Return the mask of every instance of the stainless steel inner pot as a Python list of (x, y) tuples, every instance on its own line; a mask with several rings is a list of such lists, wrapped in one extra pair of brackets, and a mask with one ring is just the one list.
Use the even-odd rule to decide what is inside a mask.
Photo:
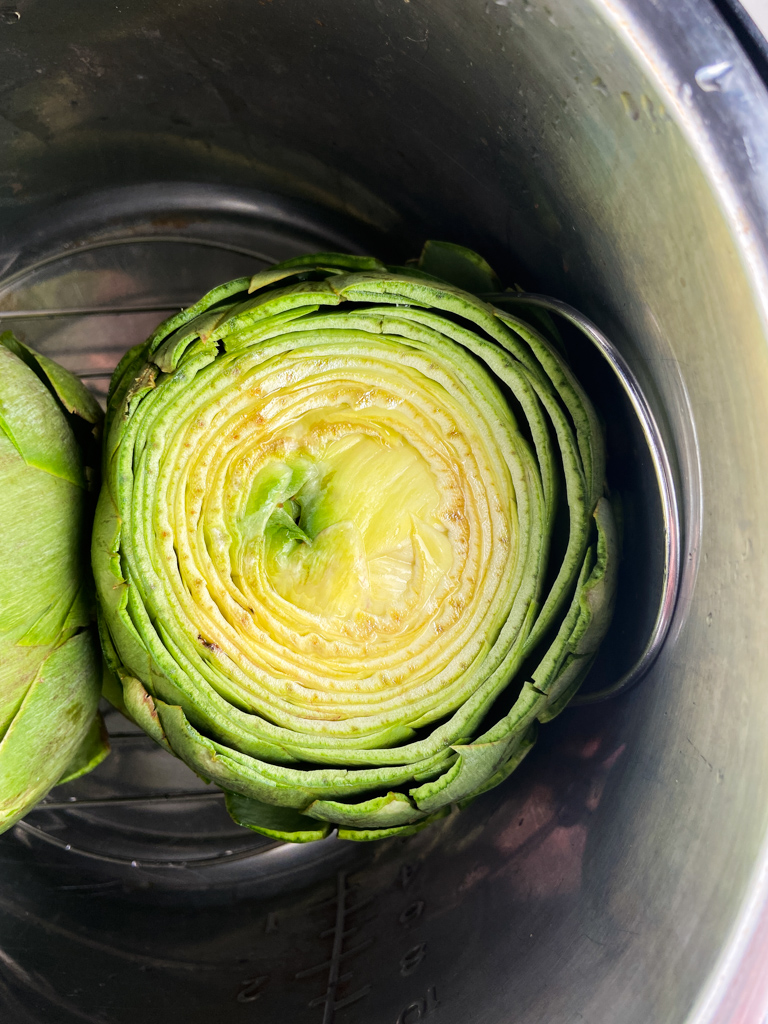
[[(768, 1003), (768, 558), (768, 351), (766, 344), (768, 165), (768, 96), (761, 81), (709, 0), (154, 0), (20, 0), (0, 7), (0, 321), (103, 388), (116, 358), (166, 314), (218, 281), (290, 254), (332, 246), (404, 258), (428, 236), (463, 242), (483, 252), (505, 278), (570, 301), (615, 341), (644, 387), (674, 460), (683, 519), (683, 577), (674, 624), (660, 660), (638, 688), (610, 704), (569, 710), (547, 728), (537, 749), (504, 786), (414, 838), (359, 846), (331, 839), (302, 848), (272, 844), (230, 824), (214, 792), (114, 716), (115, 754), (77, 789), (63, 787), (0, 842), (0, 1009), (12, 1024), (255, 1021), (305, 1024), (535, 1024), (762, 1024)], [(634, 526), (623, 572), (624, 625), (612, 642), (618, 659), (652, 614), (653, 500), (632, 426), (596, 376), (614, 444), (614, 474), (629, 466)]]

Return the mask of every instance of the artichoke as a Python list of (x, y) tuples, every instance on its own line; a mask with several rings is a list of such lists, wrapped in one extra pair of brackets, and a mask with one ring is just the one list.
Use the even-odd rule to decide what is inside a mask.
[(7, 334), (0, 335), (0, 617), (0, 833), (16, 822), (58, 782), (78, 777), (99, 763), (109, 749), (97, 707), (102, 687), (102, 665), (98, 641), (92, 628), (93, 598), (88, 551), (92, 514), (91, 471), (98, 461), (93, 427), (98, 430), (103, 416), (97, 402), (75, 377)]
[(388, 267), (376, 259), (340, 254), (302, 256), (217, 287), (126, 355), (115, 372), (108, 402), (102, 489), (97, 509), (92, 552), (104, 649), (116, 681), (107, 694), (114, 703), (201, 776), (225, 790), (228, 810), (237, 822), (273, 838), (302, 842), (323, 838), (335, 827), (343, 839), (366, 840), (413, 832), (505, 779), (534, 743), (537, 725), (555, 716), (579, 687), (609, 623), (616, 582), (616, 535), (605, 487), (604, 442), (595, 412), (561, 355), (539, 330), (476, 297), (499, 284), (481, 256), (448, 243), (427, 243), (417, 267)]

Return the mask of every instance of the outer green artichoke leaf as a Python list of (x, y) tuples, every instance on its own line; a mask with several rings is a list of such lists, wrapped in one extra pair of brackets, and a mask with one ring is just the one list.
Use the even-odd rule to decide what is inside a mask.
[(533, 354), (550, 381), (550, 385), (556, 393), (575, 423), (579, 452), (582, 459), (591, 502), (596, 502), (603, 492), (605, 477), (605, 455), (603, 434), (596, 412), (579, 382), (568, 365), (553, 346), (537, 331), (520, 318), (497, 311), (499, 319), (514, 330), (530, 347)]
[(341, 301), (332, 284), (328, 281), (307, 281), (290, 285), (261, 294), (236, 305), (211, 335), (216, 340), (232, 335), (236, 341), (239, 333), (253, 327), (263, 320), (299, 309), (306, 309), (322, 305), (336, 305)]
[[(87, 557), (87, 538), (91, 517), (91, 495), (87, 492), (94, 465), (86, 460), (94, 456), (92, 427), (102, 416), (79, 382), (67, 372), (4, 333), (0, 342), (0, 631), (0, 831), (14, 823), (65, 774), (86, 771), (104, 757), (109, 747), (95, 724), (101, 672), (90, 631), (92, 594)], [(87, 442), (81, 452), (74, 430)]]
[(339, 838), (358, 842), (373, 841), (395, 837), (403, 838), (418, 832), (430, 824), (447, 816), (451, 812), (451, 807), (445, 807), (413, 824), (407, 825), (365, 829), (339, 828), (338, 833)]
[(122, 690), (123, 707), (120, 709), (138, 725), (160, 745), (170, 751), (171, 747), (161, 724), (154, 700), (138, 679), (120, 670), (119, 676)]
[(75, 585), (66, 587), (60, 597), (56, 598), (16, 642), (20, 646), (38, 647), (53, 644), (59, 639), (64, 639), (78, 627), (87, 624), (90, 618), (86, 604), (83, 598), (83, 587)]
[(384, 264), (374, 258), (335, 253), (323, 253), (292, 258), (254, 275), (250, 281), (248, 292), (251, 293), (291, 277), (309, 273), (316, 270), (326, 271), (330, 273), (341, 273), (348, 271), (385, 270)]
[(594, 660), (594, 655), (579, 657), (568, 654), (550, 692), (548, 702), (538, 717), (539, 721), (543, 724), (551, 720), (559, 714), (567, 705), (580, 688)]
[(428, 242), (417, 268), (387, 266), (372, 258), (323, 253), (297, 258), (221, 287), (170, 320), (119, 366), (109, 401), (103, 487), (91, 549), (112, 673), (105, 685), (114, 702), (202, 776), (223, 788), (235, 819), (275, 837), (307, 842), (337, 824), (340, 836), (358, 841), (408, 834), (505, 778), (532, 745), (534, 724), (557, 710), (581, 682), (608, 624), (615, 588), (617, 552), (609, 505), (604, 501), (605, 449), (595, 411), (556, 347), (524, 319), (504, 313), (475, 294), (499, 287), (484, 259), (456, 245)]
[(8, 335), (2, 335), (3, 343), (0, 347), (0, 376), (3, 385), (0, 394), (0, 429), (11, 442), (28, 467), (43, 471), (79, 487), (85, 488), (85, 479), (80, 455), (74, 437), (69, 429), (63, 412), (59, 410), (50, 392), (22, 360), (15, 356), (7, 346)]
[[(8, 667), (13, 648), (38, 622), (43, 644), (50, 639), (44, 617), (63, 627), (81, 584), (81, 538), (87, 526), (83, 471), (74, 441), (57, 402), (32, 372), (5, 347), (0, 346), (0, 415), (10, 427), (12, 437), (0, 428), (0, 647), (0, 700), (14, 673)], [(42, 440), (35, 440), (31, 427), (39, 423)], [(50, 472), (51, 467), (63, 472)]]
[(570, 642), (573, 652), (580, 655), (596, 653), (609, 625), (615, 599), (618, 578), (619, 545), (614, 517), (610, 504), (606, 498), (600, 498), (594, 512), (597, 531), (596, 562), (579, 595), (580, 615)]
[[(211, 290), (192, 306), (182, 310), (159, 325), (144, 345), (138, 348), (149, 355), (155, 352), (165, 338), (180, 327), (193, 321), (197, 316), (240, 292), (244, 292), (248, 285), (248, 278), (238, 278), (220, 285)], [(132, 364), (134, 350), (130, 350), (124, 358)], [(124, 372), (126, 368), (121, 361), (116, 370)]]
[(426, 817), (405, 794), (389, 792), (387, 794), (358, 803), (350, 804), (328, 800), (316, 800), (305, 809), (305, 813), (311, 817), (349, 827), (366, 829), (371, 828), (389, 828), (395, 826), (412, 824)]
[(328, 822), (318, 823), (315, 819), (288, 807), (276, 806), (253, 799), (237, 793), (226, 792), (226, 804), (228, 812), (237, 823), (259, 833), (274, 839), (300, 843), (309, 842), (324, 838), (330, 833), (332, 825)]
[[(26, 814), (64, 775), (87, 735), (96, 715), (101, 689), (101, 663), (94, 638), (90, 632), (82, 632), (49, 653), (41, 665), (0, 745), (0, 832), (7, 829)], [(103, 745), (95, 756), (99, 761), (106, 752)]]
[(517, 284), (512, 288), (507, 288), (504, 293), (497, 293), (485, 294), (481, 297), (494, 304), (504, 306), (506, 301), (510, 298), (516, 299), (514, 306), (524, 308), (527, 322), (536, 328), (561, 356), (566, 356), (566, 349), (562, 336), (553, 316), (547, 310), (536, 304), (524, 301), (525, 297), (524, 290)]
[(459, 754), (459, 758), (451, 768), (437, 779), (409, 792), (419, 809), (430, 812), (447, 803), (458, 803), (474, 792), (490, 777), (494, 776), (504, 763), (508, 762), (528, 734), (531, 724), (546, 705), (548, 699), (527, 681), (523, 686), (521, 693), (510, 712), (491, 729), (472, 743), (454, 744), (453, 749)]
[(166, 737), (174, 752), (203, 777), (242, 795), (277, 805), (302, 809), (318, 798), (356, 795), (367, 792), (377, 785), (397, 785), (405, 783), (417, 772), (427, 770), (428, 762), (383, 768), (369, 769), (324, 768), (307, 771), (261, 761), (204, 737), (192, 726), (181, 708), (155, 699), (155, 706)]
[(175, 370), (185, 352), (193, 342), (199, 339), (205, 342), (209, 340), (218, 326), (225, 321), (233, 308), (233, 304), (227, 304), (202, 313), (191, 322), (178, 329), (164, 340), (153, 354), (152, 359), (156, 366), (165, 373), (170, 373)]
[(114, 707), (128, 718), (133, 717), (128, 712), (124, 700), (122, 686), (119, 679), (108, 667), (105, 659), (104, 664), (102, 678), (102, 696)]
[(79, 778), (88, 773), (98, 766), (110, 752), (109, 738), (104, 721), (101, 715), (98, 711), (92, 720), (85, 736), (66, 767), (62, 776), (58, 781), (57, 786)]
[[(128, 350), (121, 359), (112, 375), (108, 391), (108, 402), (104, 427), (104, 433), (105, 439), (109, 437), (112, 420), (118, 414), (124, 411), (124, 400), (135, 379), (145, 366), (146, 343), (142, 343)], [(105, 445), (102, 454), (102, 464), (107, 458), (107, 454), (112, 452)]]
[(560, 703), (560, 697), (567, 691), (572, 697), (589, 668), (610, 621), (616, 591), (619, 550), (614, 520), (608, 500), (602, 497), (597, 504), (594, 515), (597, 531), (596, 545), (588, 550), (571, 604), (554, 640), (542, 659), (533, 676), (535, 687), (549, 697), (547, 709), (547, 721), (554, 717), (553, 707), (563, 708), (568, 701)]
[(509, 758), (494, 774), (489, 777), (475, 790), (457, 802), (460, 809), (465, 807), (480, 795), (494, 788), (504, 781), (519, 765), (533, 747), (537, 736), (535, 721), (514, 747), (513, 753)]
[(497, 291), (500, 287), (500, 282), (496, 274), (487, 262), (478, 254), (471, 250), (456, 244), (433, 240), (429, 240), (424, 245), (418, 264), (418, 268), (463, 290), (477, 294)]
[(100, 425), (103, 419), (103, 414), (95, 397), (82, 383), (79, 379), (49, 358), (33, 350), (20, 341), (10, 332), (4, 332), (0, 338), (0, 342), (26, 364), (55, 394), (67, 412), (84, 420), (93, 425)]

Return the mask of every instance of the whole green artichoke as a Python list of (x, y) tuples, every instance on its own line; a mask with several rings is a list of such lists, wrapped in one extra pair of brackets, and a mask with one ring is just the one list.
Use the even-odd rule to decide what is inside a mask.
[(412, 832), (502, 781), (531, 749), (537, 724), (556, 715), (579, 687), (610, 621), (618, 555), (611, 507), (604, 496), (604, 445), (595, 412), (559, 353), (537, 330), (470, 294), (497, 289), (495, 275), (478, 255), (446, 243), (428, 243), (417, 267), (390, 267), (375, 259), (329, 253), (297, 258), (221, 286), (159, 327), (146, 343), (125, 355), (113, 378), (92, 555), (107, 657), (121, 685), (108, 694), (116, 704), (198, 773), (224, 789), (235, 820), (268, 836), (300, 842), (323, 838), (335, 826), (344, 839), (365, 840)]
[(95, 400), (74, 376), (5, 333), (0, 336), (0, 833), (15, 823), (57, 783), (87, 772), (105, 756), (109, 748), (97, 708), (102, 685), (102, 662), (92, 624), (93, 597), (88, 560), (88, 545), (92, 517), (91, 470), (98, 462), (93, 427), (99, 428), (103, 416)]

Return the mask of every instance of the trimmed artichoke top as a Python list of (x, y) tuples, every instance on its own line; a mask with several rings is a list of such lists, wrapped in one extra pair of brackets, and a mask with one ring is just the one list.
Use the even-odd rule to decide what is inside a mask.
[(616, 541), (611, 507), (604, 496), (604, 442), (593, 407), (555, 347), (535, 328), (472, 295), (497, 287), (493, 272), (477, 254), (442, 243), (428, 243), (417, 267), (389, 267), (374, 259), (330, 253), (301, 257), (218, 287), (126, 355), (114, 375), (108, 406), (103, 477), (94, 533), (93, 564), (102, 614), (102, 640), (115, 677), (109, 698), (199, 774), (223, 787), (234, 819), (269, 836), (301, 842), (324, 837), (335, 826), (344, 839), (372, 839), (414, 831), (506, 778), (532, 745), (537, 722), (554, 717), (581, 684), (609, 622), (615, 589)]
[(97, 709), (102, 679), (101, 660), (93, 630), (93, 593), (86, 562), (92, 515), (91, 474), (98, 461), (94, 428), (98, 431), (103, 415), (93, 396), (69, 372), (28, 348), (6, 331), (0, 338), (0, 830), (5, 831), (31, 809), (57, 782), (74, 778), (97, 765), (109, 749)]

